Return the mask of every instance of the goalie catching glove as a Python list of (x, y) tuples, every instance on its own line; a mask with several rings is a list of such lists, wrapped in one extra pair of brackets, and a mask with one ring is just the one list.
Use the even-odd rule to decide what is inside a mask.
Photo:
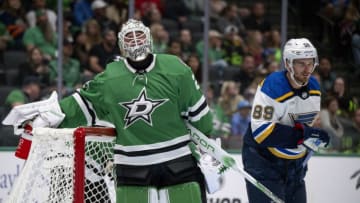
[(319, 147), (321, 147), (323, 148), (328, 146), (330, 139), (330, 138), (327, 132), (321, 129), (307, 126), (307, 125), (299, 123), (296, 123), (295, 125), (295, 129), (302, 131), (303, 135), (303, 139), (300, 140), (298, 144), (302, 144), (306, 147), (313, 151), (318, 151)]
[(14, 125), (14, 135), (20, 135), (19, 143), (15, 153), (16, 156), (22, 159), (27, 159), (28, 154), (31, 146), (32, 135), (31, 132), (33, 127), (57, 127), (63, 120), (65, 116), (62, 112), (58, 102), (58, 97), (55, 90), (47, 100), (20, 105), (13, 108), (2, 122), (3, 125)]

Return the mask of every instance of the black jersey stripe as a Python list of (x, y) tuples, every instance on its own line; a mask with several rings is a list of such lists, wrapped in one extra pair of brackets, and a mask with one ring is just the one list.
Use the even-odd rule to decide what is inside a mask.
[(131, 157), (142, 156), (150, 155), (153, 154), (157, 154), (166, 152), (170, 151), (186, 146), (190, 141), (188, 140), (183, 142), (182, 142), (169, 146), (161, 148), (156, 149), (152, 149), (139, 151), (125, 152), (127, 151), (116, 149), (114, 149), (114, 153), (117, 154), (119, 154)]
[(205, 100), (204, 101), (199, 107), (200, 108), (198, 108), (194, 111), (190, 111), (188, 115), (190, 116), (188, 117), (194, 117), (196, 116), (201, 112), (207, 107), (207, 104)]
[(94, 126), (95, 126), (96, 115), (94, 111), (92, 110), (84, 97), (77, 91), (74, 93), (78, 94), (85, 105), (85, 106), (91, 117), (91, 125)]

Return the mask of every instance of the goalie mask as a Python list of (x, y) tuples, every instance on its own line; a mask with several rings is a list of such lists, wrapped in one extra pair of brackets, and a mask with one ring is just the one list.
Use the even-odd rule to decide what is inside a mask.
[(153, 49), (152, 44), (152, 40), (149, 28), (145, 26), (142, 22), (133, 19), (129, 19), (122, 27), (121, 31), (118, 34), (118, 44), (121, 52), (123, 56), (130, 59), (134, 61), (140, 61), (145, 59), (149, 53), (152, 53)]
[(299, 86), (305, 86), (308, 82), (301, 84), (294, 78), (294, 65), (293, 63), (295, 59), (306, 59), (310, 58), (314, 59), (314, 65), (311, 71), (311, 74), (315, 69), (318, 64), (319, 64), (318, 59), (317, 50), (309, 40), (305, 38), (300, 38), (298, 39), (291, 39), (287, 41), (284, 47), (283, 54), (283, 58), (285, 65), (286, 69), (289, 71), (291, 79)]

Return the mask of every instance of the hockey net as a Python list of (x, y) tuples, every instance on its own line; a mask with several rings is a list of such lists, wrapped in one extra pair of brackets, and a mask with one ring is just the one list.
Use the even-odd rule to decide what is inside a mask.
[(26, 203), (30, 202), (43, 203), (43, 202), (56, 203), (88, 202), (111, 203), (116, 202), (113, 167), (113, 149), (115, 137), (115, 131), (113, 128), (81, 127), (82, 128), (69, 129), (34, 128), (33, 132), (33, 140), (29, 156), (12, 190), (9, 198), (7, 202), (16, 203)]

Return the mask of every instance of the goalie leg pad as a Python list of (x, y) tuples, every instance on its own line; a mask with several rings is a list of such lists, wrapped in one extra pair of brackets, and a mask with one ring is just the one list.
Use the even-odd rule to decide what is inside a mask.
[[(202, 202), (201, 195), (200, 185), (196, 182), (188, 182), (190, 183), (185, 183), (166, 187), (159, 190), (159, 203), (185, 203), (183, 202), (190, 203), (198, 203)], [(203, 201), (203, 202), (207, 202), (205, 201), (207, 200)]]
[(158, 203), (158, 192), (154, 187), (142, 186), (118, 186), (116, 190), (116, 202), (119, 203), (144, 203), (142, 202), (149, 203)]

